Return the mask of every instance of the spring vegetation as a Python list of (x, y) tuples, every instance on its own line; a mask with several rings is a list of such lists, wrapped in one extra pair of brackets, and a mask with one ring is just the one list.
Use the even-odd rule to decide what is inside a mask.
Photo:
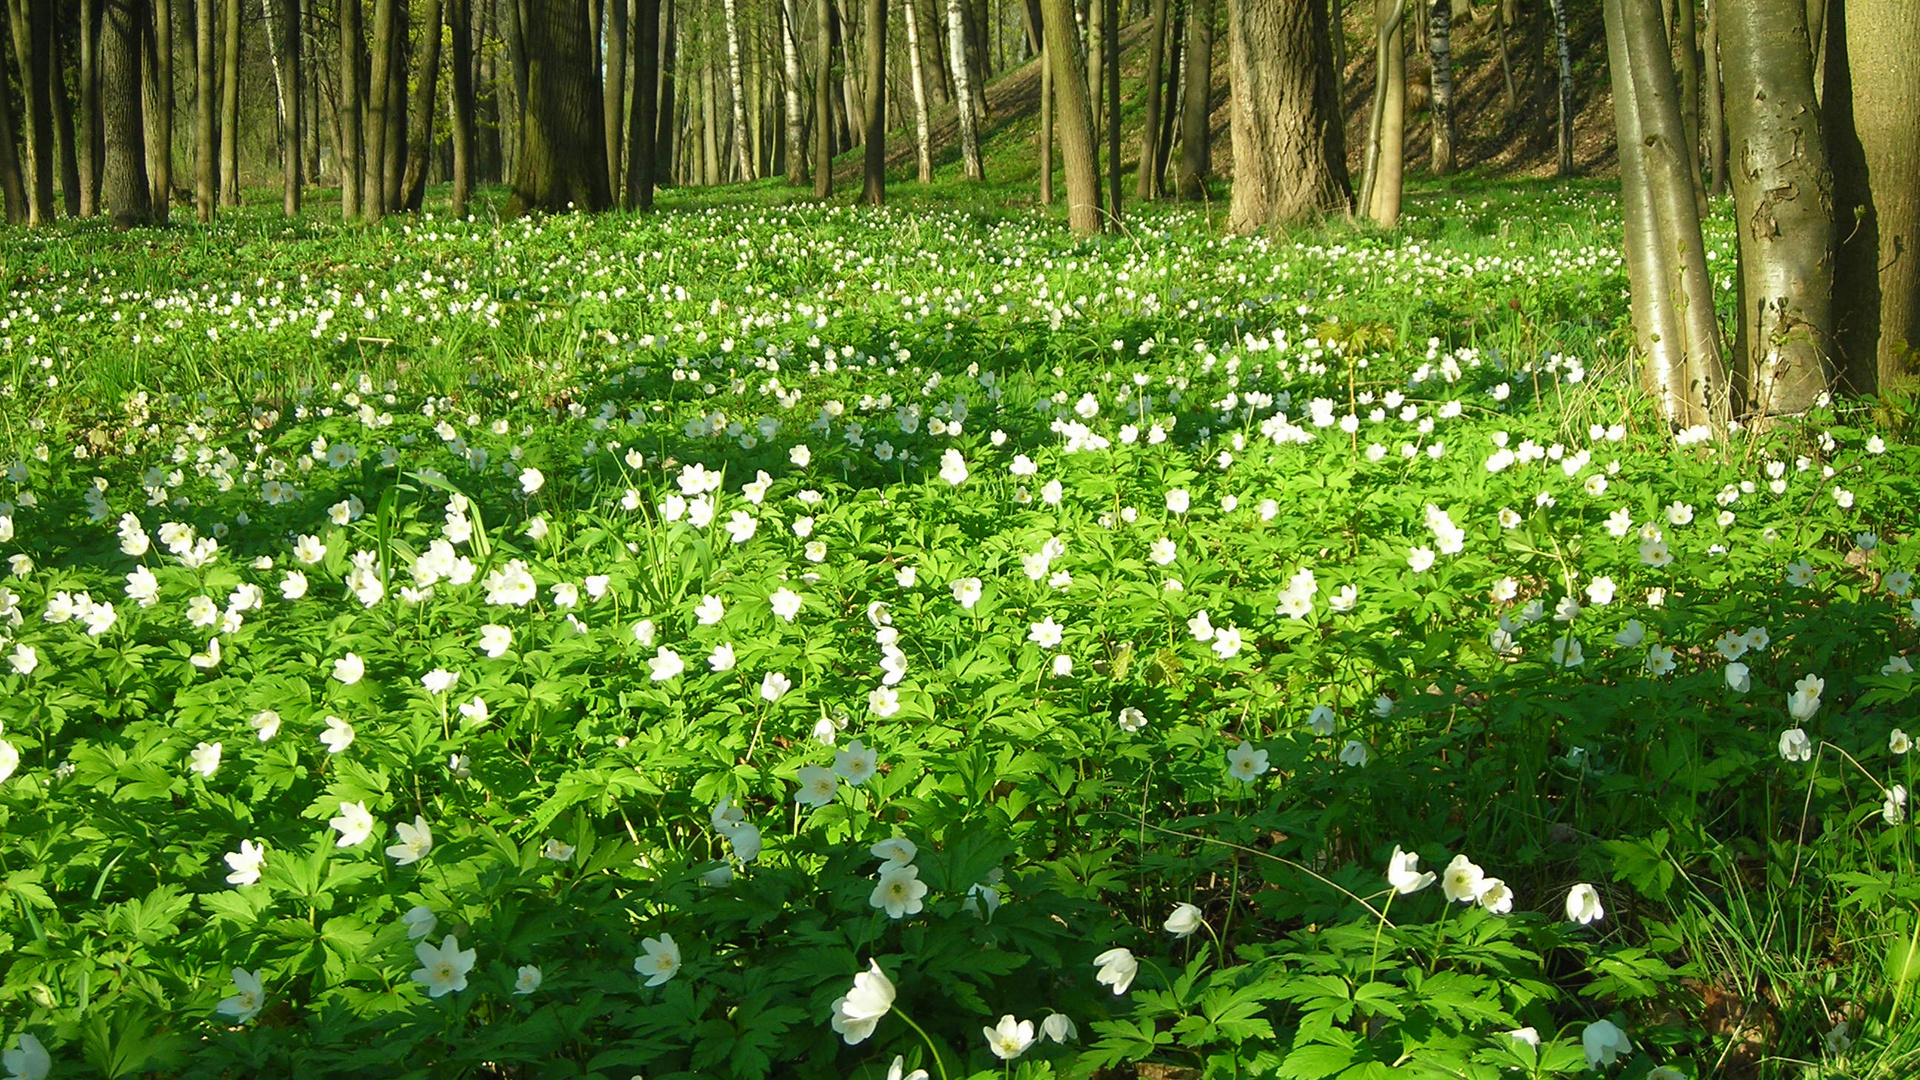
[[(973, 4), (881, 3), (267, 2), (243, 23), (238, 2), (11, 0), (1, 65), (0, 418), (0, 1070), (8, 1080), (141, 1077), (1224, 1080), (1874, 1078), (1920, 1074), (1920, 889), (1911, 801), (1920, 721), (1920, 399), (1914, 395), (1917, 27), (1891, 0), (1331, 4), (1322, 0)], [(196, 211), (170, 218), (176, 153)], [(243, 184), (280, 172), (278, 199)]]

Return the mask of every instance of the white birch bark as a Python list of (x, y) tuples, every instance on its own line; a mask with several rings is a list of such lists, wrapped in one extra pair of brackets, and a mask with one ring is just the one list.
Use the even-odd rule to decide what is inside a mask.
[(738, 20), (735, 0), (724, 0), (724, 17), (727, 43), (729, 84), (734, 148), (734, 173), (736, 178), (749, 181), (755, 179), (755, 161), (746, 121), (745, 108), (745, 86), (742, 71)]
[(906, 35), (911, 75), (911, 83), (916, 131), (916, 155), (919, 181), (925, 185), (932, 181), (932, 163), (930, 147), (929, 115), (924, 72), (919, 40), (919, 17), (917, 0), (904, 0)]
[(966, 34), (963, 9), (964, 0), (945, 0), (949, 33), (949, 64), (953, 75), (964, 169), (968, 179), (977, 181), (985, 179), (978, 141), (978, 119), (974, 111), (972, 93), (972, 76), (966, 61), (965, 40)]
[(807, 148), (805, 144), (797, 18), (794, 0), (781, 0), (780, 11), (782, 26), (781, 36), (784, 82), (784, 99), (786, 111), (786, 148), (789, 182), (803, 185), (807, 179)]

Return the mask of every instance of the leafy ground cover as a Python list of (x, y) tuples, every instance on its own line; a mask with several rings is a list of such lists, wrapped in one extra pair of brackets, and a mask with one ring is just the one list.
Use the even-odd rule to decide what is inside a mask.
[(5, 462), (0, 599), (0, 1004), (13, 1076), (1035, 1076), (1452, 1076), (1912, 1075), (1920, 937), (1910, 821), (1919, 467), (1911, 402), (1843, 403), (1759, 432), (1669, 434), (1621, 366), (1625, 294), (1611, 201), (1593, 189), (1427, 191), (1407, 232), (1226, 240), (1195, 213), (1149, 209), (1121, 237), (1074, 243), (1047, 217), (928, 202), (894, 209), (685, 206), (647, 218), (396, 223), (374, 230), (239, 214), (211, 230), (122, 237), (85, 226), (7, 237), (0, 321)]

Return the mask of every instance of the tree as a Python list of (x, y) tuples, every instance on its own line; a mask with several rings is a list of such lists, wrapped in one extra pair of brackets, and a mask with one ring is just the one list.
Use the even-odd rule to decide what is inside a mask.
[(603, 96), (603, 119), (610, 191), (618, 202), (623, 190), (622, 175), (622, 161), (624, 156), (623, 121), (627, 119), (627, 93), (626, 78), (629, 12), (627, 0), (600, 0), (604, 3), (606, 36), (605, 55), (605, 86)]
[(926, 184), (932, 181), (932, 165), (929, 128), (930, 123), (919, 27), (919, 17), (916, 0), (904, 0), (905, 28), (910, 69), (910, 82), (914, 112), (916, 163), (919, 183)]
[[(240, 206), (242, 197), (239, 170), (239, 104), (241, 49), (241, 0), (225, 0), (223, 39), (221, 57), (222, 89), (221, 93), (220, 188), (221, 201), (227, 206)], [(199, 0), (208, 4), (214, 0)]]
[(816, 0), (815, 13), (816, 37), (820, 53), (814, 85), (814, 192), (816, 198), (825, 199), (832, 194), (833, 120), (832, 98), (833, 88), (833, 27), (830, 0)]
[(427, 0), (423, 7), (418, 69), (412, 102), (408, 110), (409, 131), (405, 144), (407, 149), (400, 196), (394, 208), (416, 213), (422, 208), (427, 176), (434, 147), (433, 135), (442, 39), (441, 27), (444, 10), (444, 0)]
[(142, 27), (151, 14), (145, 0), (104, 0), (101, 45), (101, 92), (103, 143), (102, 203), (117, 230), (147, 224), (152, 216), (151, 191), (146, 166), (145, 134), (141, 116), (142, 69), (140, 40)]
[(470, 0), (447, 0), (446, 14), (452, 53), (451, 92), (452, 179), (451, 212), (455, 219), (466, 217), (474, 181), (475, 149), (474, 129), (476, 102), (473, 81), (472, 33)]
[(147, 51), (143, 82), (145, 87), (144, 119), (148, 129), (149, 174), (152, 191), (152, 221), (163, 226), (169, 221), (172, 192), (173, 93), (172, 0), (148, 0), (150, 22), (145, 26), (143, 35)]
[[(215, 114), (216, 80), (215, 26), (216, 6), (211, 0), (198, 0), (195, 12), (195, 103), (194, 124), (195, 152), (195, 193), (198, 218), (203, 225), (215, 220), (217, 200), (217, 156)], [(356, 0), (341, 0), (343, 8)]]
[(627, 183), (625, 203), (630, 209), (647, 210), (652, 207), (658, 157), (656, 143), (657, 128), (671, 108), (659, 110), (660, 44), (660, 0), (635, 0), (630, 22), (634, 29), (634, 86), (630, 108)]
[(1451, 53), (1451, 24), (1452, 0), (1432, 0), (1428, 39), (1431, 92), (1430, 116), (1431, 136), (1430, 168), (1436, 176), (1450, 175), (1454, 168), (1453, 125), (1453, 77)]
[(803, 103), (798, 18), (796, 0), (779, 0), (778, 8), (783, 67), (783, 88), (786, 111), (786, 149), (787, 183), (796, 186), (805, 186), (809, 180), (806, 117)]
[(967, 179), (974, 181), (984, 180), (984, 166), (979, 145), (979, 130), (980, 119), (966, 47), (966, 24), (962, 0), (946, 0), (950, 70), (953, 77), (964, 173)]
[(1553, 17), (1554, 37), (1558, 65), (1556, 141), (1559, 175), (1570, 176), (1574, 168), (1572, 143), (1574, 113), (1571, 53), (1565, 0), (1550, 0)]
[(528, 90), (523, 119), (525, 143), (506, 210), (509, 217), (535, 212), (596, 211), (610, 207), (600, 85), (592, 63), (592, 32), (586, 0), (528, 0), (529, 17), (523, 29), (528, 69)]
[[(0, 88), (0, 200), (4, 200), (7, 223), (13, 224), (25, 223), (28, 219), (28, 198), (15, 138), (16, 123), (10, 94)], [(4, 69), (4, 63), (0, 63), (0, 69)]]
[(1089, 235), (1099, 232), (1102, 225), (1099, 183), (1087, 79), (1079, 57), (1071, 0), (1043, 0), (1043, 17), (1046, 45), (1053, 74), (1056, 111), (1055, 122), (1061, 146), (1067, 188), (1069, 225), (1076, 234)]
[(756, 180), (755, 157), (751, 150), (745, 109), (746, 95), (742, 72), (740, 37), (736, 0), (723, 0), (724, 27), (727, 51), (727, 64), (734, 159), (731, 167), (733, 179)]
[(299, 211), (303, 184), (301, 144), (302, 114), (301, 75), (301, 49), (297, 0), (261, 0), (262, 14), (267, 26), (270, 61), (274, 72), (283, 184), (283, 211), (288, 216), (296, 216)]
[(866, 117), (863, 160), (863, 200), (874, 206), (882, 206), (885, 200), (886, 68), (888, 1), (884, 0), (866, 0)]
[[(361, 214), (362, 166), (365, 155), (365, 134), (362, 123), (362, 55), (364, 50), (360, 0), (338, 0), (340, 102), (335, 114), (341, 130), (341, 156), (340, 169), (342, 217), (347, 220), (357, 219)], [(202, 63), (211, 64), (211, 30)], [(205, 12), (214, 0), (198, 0)], [(211, 98), (211, 77), (207, 81), (209, 103)]]
[(1211, 75), (1213, 34), (1214, 0), (1192, 0), (1188, 26), (1186, 81), (1182, 90), (1181, 151), (1177, 182), (1178, 195), (1181, 200), (1200, 200), (1206, 197), (1205, 183), (1211, 169), (1210, 151)]
[(361, 182), (361, 213), (364, 220), (371, 222), (380, 221), (389, 207), (386, 180), (387, 158), (390, 148), (388, 133), (396, 8), (396, 0), (375, 0), (372, 28)]
[(78, 88), (78, 106), (77, 127), (81, 217), (92, 217), (98, 213), (101, 159), (99, 81), (97, 52), (100, 27), (100, 0), (82, 0), (79, 7)]
[(1369, 217), (1380, 226), (1389, 228), (1398, 223), (1403, 185), (1406, 90), (1405, 55), (1405, 18), (1409, 0), (1376, 0), (1376, 32), (1375, 90), (1371, 114), (1361, 201)]
[(55, 157), (51, 100), (51, 16), (48, 0), (9, 0), (8, 11), (16, 63), (19, 67), (23, 106), (20, 129), (26, 151), (28, 185), (25, 192), (30, 225), (39, 225), (53, 220)]
[(1136, 173), (1136, 196), (1142, 200), (1160, 197), (1161, 178), (1156, 164), (1159, 154), (1159, 132), (1162, 107), (1162, 80), (1165, 69), (1167, 29), (1171, 0), (1155, 0), (1152, 10), (1152, 21), (1149, 33), (1149, 55), (1146, 73), (1147, 95), (1142, 123), (1142, 146)]
[(1333, 68), (1326, 0), (1229, 0), (1231, 134), (1235, 165), (1230, 228), (1237, 232), (1251, 232), (1327, 214), (1352, 212), (1352, 194), (1346, 167), (1338, 75)]

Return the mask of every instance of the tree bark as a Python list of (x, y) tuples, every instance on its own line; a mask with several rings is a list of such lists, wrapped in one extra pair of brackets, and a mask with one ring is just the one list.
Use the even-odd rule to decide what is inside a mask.
[(1431, 89), (1430, 119), (1431, 133), (1430, 166), (1435, 176), (1451, 175), (1455, 167), (1453, 140), (1453, 77), (1451, 47), (1451, 18), (1452, 0), (1432, 0), (1428, 39)]
[(916, 163), (919, 183), (931, 184), (933, 170), (930, 143), (930, 121), (925, 83), (924, 66), (920, 46), (919, 17), (916, 0), (904, 0), (905, 27), (910, 73), (915, 126)]
[(474, 180), (475, 154), (474, 132), (476, 109), (473, 74), (471, 0), (447, 0), (446, 14), (451, 48), (450, 124), (452, 148), (452, 188), (450, 198), (450, 214), (456, 220), (466, 218)]
[(1804, 412), (1833, 382), (1830, 339), (1833, 323), (1833, 183), (1815, 93), (1803, 0), (1725, 0), (1716, 12), (1728, 85), (1728, 111), (1740, 270), (1736, 327), (1736, 378), (1744, 410), (1761, 415)]
[(274, 73), (279, 123), (283, 189), (283, 212), (290, 217), (298, 215), (302, 191), (302, 173), (300, 68), (301, 64), (297, 0), (261, 0), (262, 13), (266, 23), (270, 59)]
[(172, 190), (173, 81), (171, 0), (148, 0), (149, 21), (143, 26), (143, 115), (147, 130), (148, 173), (152, 194), (152, 223), (163, 226), (169, 222)]
[(115, 227), (122, 230), (149, 223), (152, 217), (152, 193), (146, 168), (145, 131), (141, 116), (142, 72), (140, 37), (151, 12), (145, 0), (104, 0), (101, 45), (101, 95), (104, 156), (101, 199)]
[(948, 59), (955, 87), (954, 98), (957, 107), (963, 171), (969, 181), (984, 181), (984, 165), (979, 144), (980, 117), (976, 111), (976, 99), (973, 88), (973, 75), (967, 58), (963, 0), (946, 0), (946, 8), (949, 52)]
[(787, 183), (804, 187), (810, 179), (807, 116), (801, 58), (799, 13), (796, 0), (779, 0), (779, 6), (786, 115), (786, 147)]
[(1186, 63), (1186, 79), (1182, 90), (1181, 151), (1177, 186), (1180, 199), (1190, 201), (1206, 199), (1206, 182), (1211, 170), (1210, 152), (1211, 74), (1213, 35), (1214, 0), (1193, 0), (1187, 28)]
[[(389, 53), (385, 125), (384, 132), (385, 140), (381, 176), (383, 206), (388, 213), (403, 209), (403, 182), (408, 156), (408, 59), (411, 11), (411, 3), (406, 0), (395, 0), (392, 29), (392, 43)], [(598, 64), (593, 69), (597, 84)]]
[(1717, 197), (1725, 194), (1728, 186), (1724, 100), (1724, 86), (1719, 54), (1716, 8), (1724, 0), (1709, 0), (1710, 4), (1704, 30), (1705, 78), (1705, 112), (1708, 188), (1710, 195)]
[[(216, 75), (215, 25), (217, 8), (213, 0), (197, 0), (195, 11), (195, 193), (198, 218), (202, 224), (209, 224), (215, 219), (217, 202), (217, 150), (215, 121)], [(343, 6), (353, 0), (342, 0)]]
[(1565, 0), (1550, 0), (1553, 15), (1554, 37), (1558, 63), (1556, 144), (1559, 176), (1571, 176), (1574, 169), (1573, 146), (1573, 126), (1575, 111), (1573, 96), (1574, 91), (1569, 34)]
[(510, 218), (536, 212), (599, 211), (610, 207), (600, 84), (591, 62), (591, 28), (585, 0), (532, 0), (525, 27), (528, 64), (528, 99), (525, 119), (526, 143), (505, 212)]
[[(224, 0), (221, 60), (221, 77), (220, 199), (223, 205), (240, 206), (242, 197), (238, 166), (239, 97), (241, 52), (241, 0)], [(213, 0), (200, 0), (207, 4)]]
[(628, 0), (605, 0), (605, 27), (603, 116), (604, 134), (607, 150), (609, 189), (617, 198), (624, 191), (623, 176), (626, 142), (623, 136), (623, 127), (629, 113), (627, 98), (628, 24)]
[(9, 13), (16, 62), (19, 68), (22, 102), (20, 133), (26, 149), (28, 216), (30, 226), (53, 221), (56, 164), (51, 103), (50, 13), (48, 0), (10, 0)]
[(816, 34), (820, 52), (814, 88), (815, 129), (814, 138), (814, 194), (817, 199), (826, 199), (831, 195), (833, 186), (832, 169), (833, 145), (833, 26), (830, 0), (816, 0), (815, 15)]
[[(1182, 47), (1185, 40), (1185, 0), (1176, 0), (1168, 36), (1168, 49), (1159, 133), (1156, 145), (1153, 186), (1162, 198), (1167, 194), (1166, 175), (1176, 138), (1180, 107), (1180, 88), (1183, 71)], [(1340, 69), (1336, 67), (1336, 78)]]
[(1054, 185), (1053, 181), (1055, 136), (1055, 87), (1050, 48), (1043, 42), (1040, 57), (1042, 67), (1039, 127), (1039, 189), (1038, 194), (1040, 205), (1052, 205), (1054, 198)]
[[(339, 0), (337, 9), (340, 40), (337, 57), (339, 65), (340, 101), (336, 111), (336, 121), (342, 129), (342, 159), (340, 163), (340, 191), (343, 220), (356, 220), (361, 214), (362, 173), (365, 155), (361, 58), (364, 46), (362, 31), (360, 0)], [(210, 67), (203, 77), (207, 82), (207, 97), (211, 98), (211, 45), (202, 63)], [(203, 7), (202, 19), (210, 19), (210, 6), (214, 0), (197, 0)], [(210, 211), (203, 209), (203, 220), (210, 220)], [(210, 27), (206, 32), (210, 39)]]
[(885, 143), (887, 102), (886, 79), (888, 0), (867, 0), (866, 11), (866, 124), (863, 160), (863, 201), (875, 207), (885, 204)]
[[(411, 105), (408, 110), (409, 133), (406, 142), (407, 148), (406, 163), (397, 207), (417, 214), (422, 208), (434, 144), (435, 103), (438, 93), (444, 0), (426, 0), (421, 10), (424, 18), (421, 29), (419, 66)], [(608, 0), (613, 5), (623, 0)]]
[(1326, 0), (1229, 0), (1229, 21), (1231, 129), (1235, 172), (1229, 228), (1245, 234), (1327, 215), (1351, 213), (1352, 195), (1346, 167), (1339, 80), (1332, 63)]
[[(68, 217), (80, 216), (81, 187), (72, 102), (68, 98), (63, 78), (56, 78), (52, 87), (51, 102), (55, 132), (63, 208)], [(59, 54), (66, 53), (61, 34), (55, 33), (52, 40)], [(62, 54), (55, 59), (55, 70), (59, 71), (65, 58)]]
[(1839, 248), (1834, 275), (1835, 339), (1847, 388), (1858, 393), (1880, 392), (1915, 374), (1920, 345), (1920, 24), (1906, 0), (1852, 0), (1835, 5), (1827, 21), (1824, 110), (1834, 171)]
[(1121, 134), (1120, 112), (1121, 106), (1119, 45), (1121, 27), (1120, 0), (1105, 0), (1107, 29), (1103, 40), (1106, 53), (1105, 74), (1105, 94), (1108, 104), (1106, 115), (1108, 198), (1107, 210), (1110, 226), (1118, 228), (1122, 221), (1123, 170), (1120, 158)]
[(373, 9), (365, 115), (364, 146), (361, 179), (361, 210), (363, 219), (369, 222), (379, 221), (389, 208), (386, 196), (386, 159), (389, 148), (388, 125), (395, 11), (395, 0), (376, 0)]
[(28, 198), (15, 138), (16, 124), (10, 94), (0, 91), (0, 202), (4, 202), (5, 220), (10, 224), (25, 224), (28, 218)]
[(734, 150), (732, 167), (734, 179), (752, 180), (756, 178), (746, 116), (746, 92), (742, 74), (739, 22), (735, 0), (723, 0), (724, 27), (727, 52), (727, 71), (731, 113), (731, 127)]
[[(657, 184), (672, 176), (675, 159), (675, 110), (679, 28), (674, 0), (665, 0), (665, 13), (657, 61), (659, 78), (657, 121), (654, 146), (654, 178)], [(645, 208), (651, 208), (652, 196), (650, 188), (646, 197)]]
[(1376, 82), (1361, 200), (1366, 206), (1369, 217), (1379, 226), (1389, 229), (1397, 224), (1402, 198), (1404, 168), (1406, 84), (1405, 59), (1405, 18), (1408, 0), (1376, 0)]
[(1677, 0), (1674, 39), (1677, 61), (1675, 68), (1679, 78), (1680, 109), (1690, 170), (1695, 180), (1696, 199), (1702, 217), (1708, 213), (1705, 183), (1701, 168), (1700, 144), (1701, 126), (1700, 89), (1701, 69), (1698, 38), (1698, 0)]
[(80, 185), (80, 217), (91, 217), (98, 214), (101, 161), (99, 78), (97, 53), (100, 28), (100, 0), (81, 0), (79, 11), (78, 84), (77, 157)]
[(1105, 130), (1105, 67), (1107, 52), (1105, 45), (1106, 29), (1106, 3), (1102, 0), (1085, 0), (1086, 35), (1084, 52), (1087, 68), (1087, 78), (1092, 98), (1092, 115), (1094, 127), (1097, 135)]
[(1069, 226), (1078, 235), (1093, 235), (1102, 229), (1102, 217), (1092, 115), (1089, 100), (1087, 80), (1079, 59), (1072, 0), (1042, 0), (1047, 48), (1051, 55), (1057, 113), (1055, 119), (1065, 167)]
[(1162, 81), (1165, 69), (1167, 30), (1171, 0), (1154, 0), (1149, 35), (1147, 68), (1145, 73), (1147, 94), (1141, 125), (1142, 143), (1136, 174), (1135, 194), (1138, 199), (1147, 200), (1159, 197), (1161, 175), (1156, 168), (1160, 152), (1159, 134), (1162, 105)]
[(631, 20), (634, 25), (634, 81), (628, 129), (628, 163), (625, 205), (632, 209), (648, 210), (652, 208), (657, 159), (655, 144), (659, 105), (658, 90), (660, 34), (660, 0), (635, 0)]

